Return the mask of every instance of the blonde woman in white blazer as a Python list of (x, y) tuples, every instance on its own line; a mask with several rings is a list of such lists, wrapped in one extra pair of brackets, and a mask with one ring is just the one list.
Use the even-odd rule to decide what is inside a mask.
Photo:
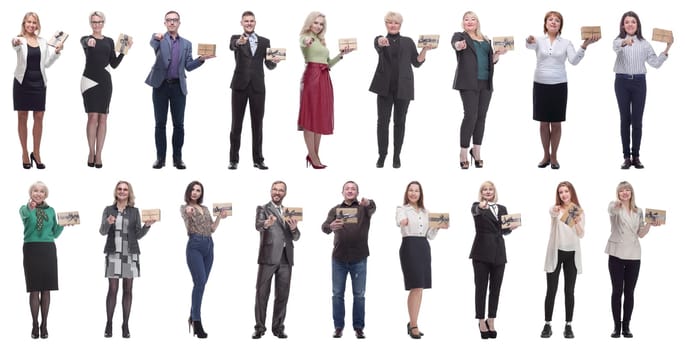
[[(48, 45), (46, 40), (38, 36), (41, 28), (38, 15), (33, 12), (29, 12), (23, 17), (20, 34), (12, 40), (12, 45), (17, 54), (17, 64), (14, 75), (13, 97), (14, 107), (18, 114), (18, 132), (22, 150), (22, 167), (29, 170), (35, 161), (37, 169), (44, 169), (45, 165), (41, 162), (40, 147), (45, 107), (47, 78), (44, 69), (51, 66), (60, 55), (61, 45), (54, 47)], [(28, 132), (28, 111), (33, 111), (34, 122), (33, 127), (33, 151), (29, 154), (27, 146)]]
[[(608, 209), (611, 225), (611, 233), (604, 251), (609, 255), (608, 264), (612, 286), (611, 304), (614, 323), (614, 330), (610, 336), (617, 339), (621, 334), (628, 339), (633, 337), (629, 327), (634, 303), (634, 291), (639, 273), (641, 260), (641, 249), (639, 240), (649, 232), (652, 225), (657, 226), (661, 224), (658, 220), (655, 224), (645, 223), (643, 212), (636, 204), (633, 186), (625, 180), (618, 184), (616, 191), (616, 200), (609, 203)], [(623, 303), (623, 317), (621, 321), (621, 307)]]

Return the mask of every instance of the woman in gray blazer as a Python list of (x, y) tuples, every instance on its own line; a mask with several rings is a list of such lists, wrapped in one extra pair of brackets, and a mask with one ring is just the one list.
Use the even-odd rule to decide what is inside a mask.
[[(12, 45), (17, 55), (17, 64), (14, 74), (13, 96), (14, 108), (18, 115), (18, 132), (22, 150), (22, 165), (24, 169), (30, 169), (35, 161), (37, 169), (44, 169), (45, 165), (41, 162), (40, 147), (41, 143), (46, 96), (46, 81), (45, 68), (50, 67), (60, 55), (62, 46), (59, 42), (55, 47), (49, 46), (46, 40), (39, 36), (41, 28), (39, 17), (35, 12), (29, 12), (23, 17), (20, 34), (12, 40)], [(33, 110), (33, 151), (29, 154), (27, 146), (28, 132), (28, 112)]]
[(476, 13), (469, 11), (464, 14), (462, 24), (463, 32), (454, 33), (452, 40), (452, 45), (455, 50), (458, 63), (453, 85), (454, 89), (459, 90), (463, 105), (464, 114), (460, 131), (460, 169), (469, 169), (467, 149), (473, 139), (473, 147), (468, 151), (477, 168), (483, 167), (483, 162), (480, 155), (480, 149), (484, 133), (485, 121), (493, 89), (493, 82), (494, 64), (498, 61), (500, 54), (506, 53), (506, 49), (499, 49), (493, 52), (490, 41), (480, 30), (480, 23)]

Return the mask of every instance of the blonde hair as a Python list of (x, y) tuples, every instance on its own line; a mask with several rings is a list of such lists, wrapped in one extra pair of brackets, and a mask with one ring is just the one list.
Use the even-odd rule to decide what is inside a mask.
[(122, 184), (126, 184), (128, 188), (128, 191), (129, 195), (127, 201), (127, 206), (134, 207), (135, 205), (135, 197), (133, 189), (130, 183), (126, 181), (122, 180), (119, 180), (115, 186), (114, 191), (114, 200), (113, 204), (116, 205), (118, 201), (117, 200), (117, 188)]
[(37, 187), (42, 187), (44, 190), (45, 194), (45, 198), (47, 198), (49, 194), (49, 191), (47, 185), (41, 181), (36, 181), (30, 186), (28, 192), (29, 196), (31, 196), (33, 190)]
[(479, 18), (475, 12), (471, 11), (466, 11), (462, 17), (462, 29), (466, 30), (465, 29), (463, 20), (468, 16), (473, 16), (476, 20), (477, 24), (476, 29), (476, 36), (485, 40), (488, 40), (487, 36), (484, 35), (481, 31)]
[(479, 201), (485, 200), (482, 196), (482, 192), (485, 187), (488, 186), (492, 187), (493, 189), (494, 194), (493, 198), (493, 202), (496, 203), (498, 202), (498, 197), (496, 188), (493, 182), (491, 181), (486, 181), (481, 184), (478, 194)]
[(105, 14), (103, 12), (99, 11), (94, 11), (89, 15), (88, 20), (90, 25), (90, 21), (92, 21), (92, 17), (95, 16), (100, 17), (104, 23), (105, 22), (106, 22)]
[[(306, 18), (300, 33), (300, 35), (311, 35), (318, 38), (321, 43), (325, 46), (325, 34), (327, 26), (326, 19), (325, 15), (317, 11), (312, 11)], [(323, 28), (319, 34), (315, 34), (311, 31), (311, 27), (316, 19), (320, 17), (323, 18)]]
[(403, 18), (401, 14), (397, 12), (390, 11), (385, 15), (384, 20), (386, 22), (395, 21), (399, 23), (401, 25), (403, 22)]
[(629, 202), (629, 207), (631, 211), (637, 212), (638, 208), (635, 202), (635, 194), (634, 190), (632, 186), (629, 182), (625, 181), (621, 181), (618, 185), (616, 189), (616, 198), (620, 201), (619, 193), (620, 191), (625, 189), (630, 190), (631, 194)]
[(37, 37), (40, 32), (41, 28), (39, 16), (34, 12), (27, 12), (24, 16), (22, 21), (21, 28), (19, 36), (23, 37), (26, 35), (25, 26), (26, 20), (30, 17), (34, 17), (36, 21), (36, 25), (37, 27), (35, 33)]

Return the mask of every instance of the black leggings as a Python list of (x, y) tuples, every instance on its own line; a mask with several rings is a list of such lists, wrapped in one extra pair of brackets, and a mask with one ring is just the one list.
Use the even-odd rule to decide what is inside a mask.
[(558, 285), (560, 272), (563, 264), (564, 278), (565, 310), (566, 312), (566, 322), (571, 322), (573, 317), (574, 303), (574, 292), (577, 270), (575, 263), (575, 251), (567, 251), (557, 250), (558, 262), (555, 271), (547, 274), (547, 290), (545, 300), (545, 321), (550, 322), (552, 318), (554, 303)]
[(621, 299), (623, 295), (623, 321), (628, 323), (631, 319), (634, 303), (634, 291), (637, 281), (641, 264), (640, 260), (625, 260), (609, 255), (608, 264), (612, 286), (612, 291), (611, 302), (613, 318), (615, 323), (621, 322)]

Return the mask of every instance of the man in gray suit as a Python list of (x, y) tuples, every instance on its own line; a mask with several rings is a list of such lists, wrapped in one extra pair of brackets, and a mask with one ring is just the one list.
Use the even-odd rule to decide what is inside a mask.
[(262, 337), (266, 330), (265, 324), (267, 304), (270, 292), (272, 278), (275, 274), (275, 293), (272, 322), (272, 331), (275, 336), (282, 339), (288, 337), (284, 332), (284, 322), (289, 294), (292, 266), (294, 262), (293, 241), (299, 240), (300, 234), (296, 219), (283, 216), (283, 210), (282, 201), (287, 192), (287, 185), (282, 181), (275, 181), (271, 187), (271, 201), (265, 205), (257, 207), (255, 225), (260, 234), (260, 246), (258, 260), (258, 271), (255, 301), (255, 330), (252, 336), (254, 340)]
[(156, 60), (146, 80), (147, 84), (153, 87), (153, 102), (155, 118), (155, 140), (157, 157), (153, 165), (153, 169), (160, 169), (165, 166), (167, 145), (166, 132), (167, 115), (170, 106), (173, 125), (172, 145), (173, 151), (173, 165), (178, 169), (185, 169), (186, 166), (182, 159), (182, 148), (184, 141), (184, 116), (187, 92), (185, 72), (194, 70), (202, 65), (206, 59), (213, 58), (213, 55), (202, 55), (196, 59), (192, 59), (192, 43), (179, 35), (178, 30), (180, 23), (180, 15), (175, 11), (170, 11), (165, 14), (165, 25), (168, 32), (153, 34), (150, 43), (155, 52)]

